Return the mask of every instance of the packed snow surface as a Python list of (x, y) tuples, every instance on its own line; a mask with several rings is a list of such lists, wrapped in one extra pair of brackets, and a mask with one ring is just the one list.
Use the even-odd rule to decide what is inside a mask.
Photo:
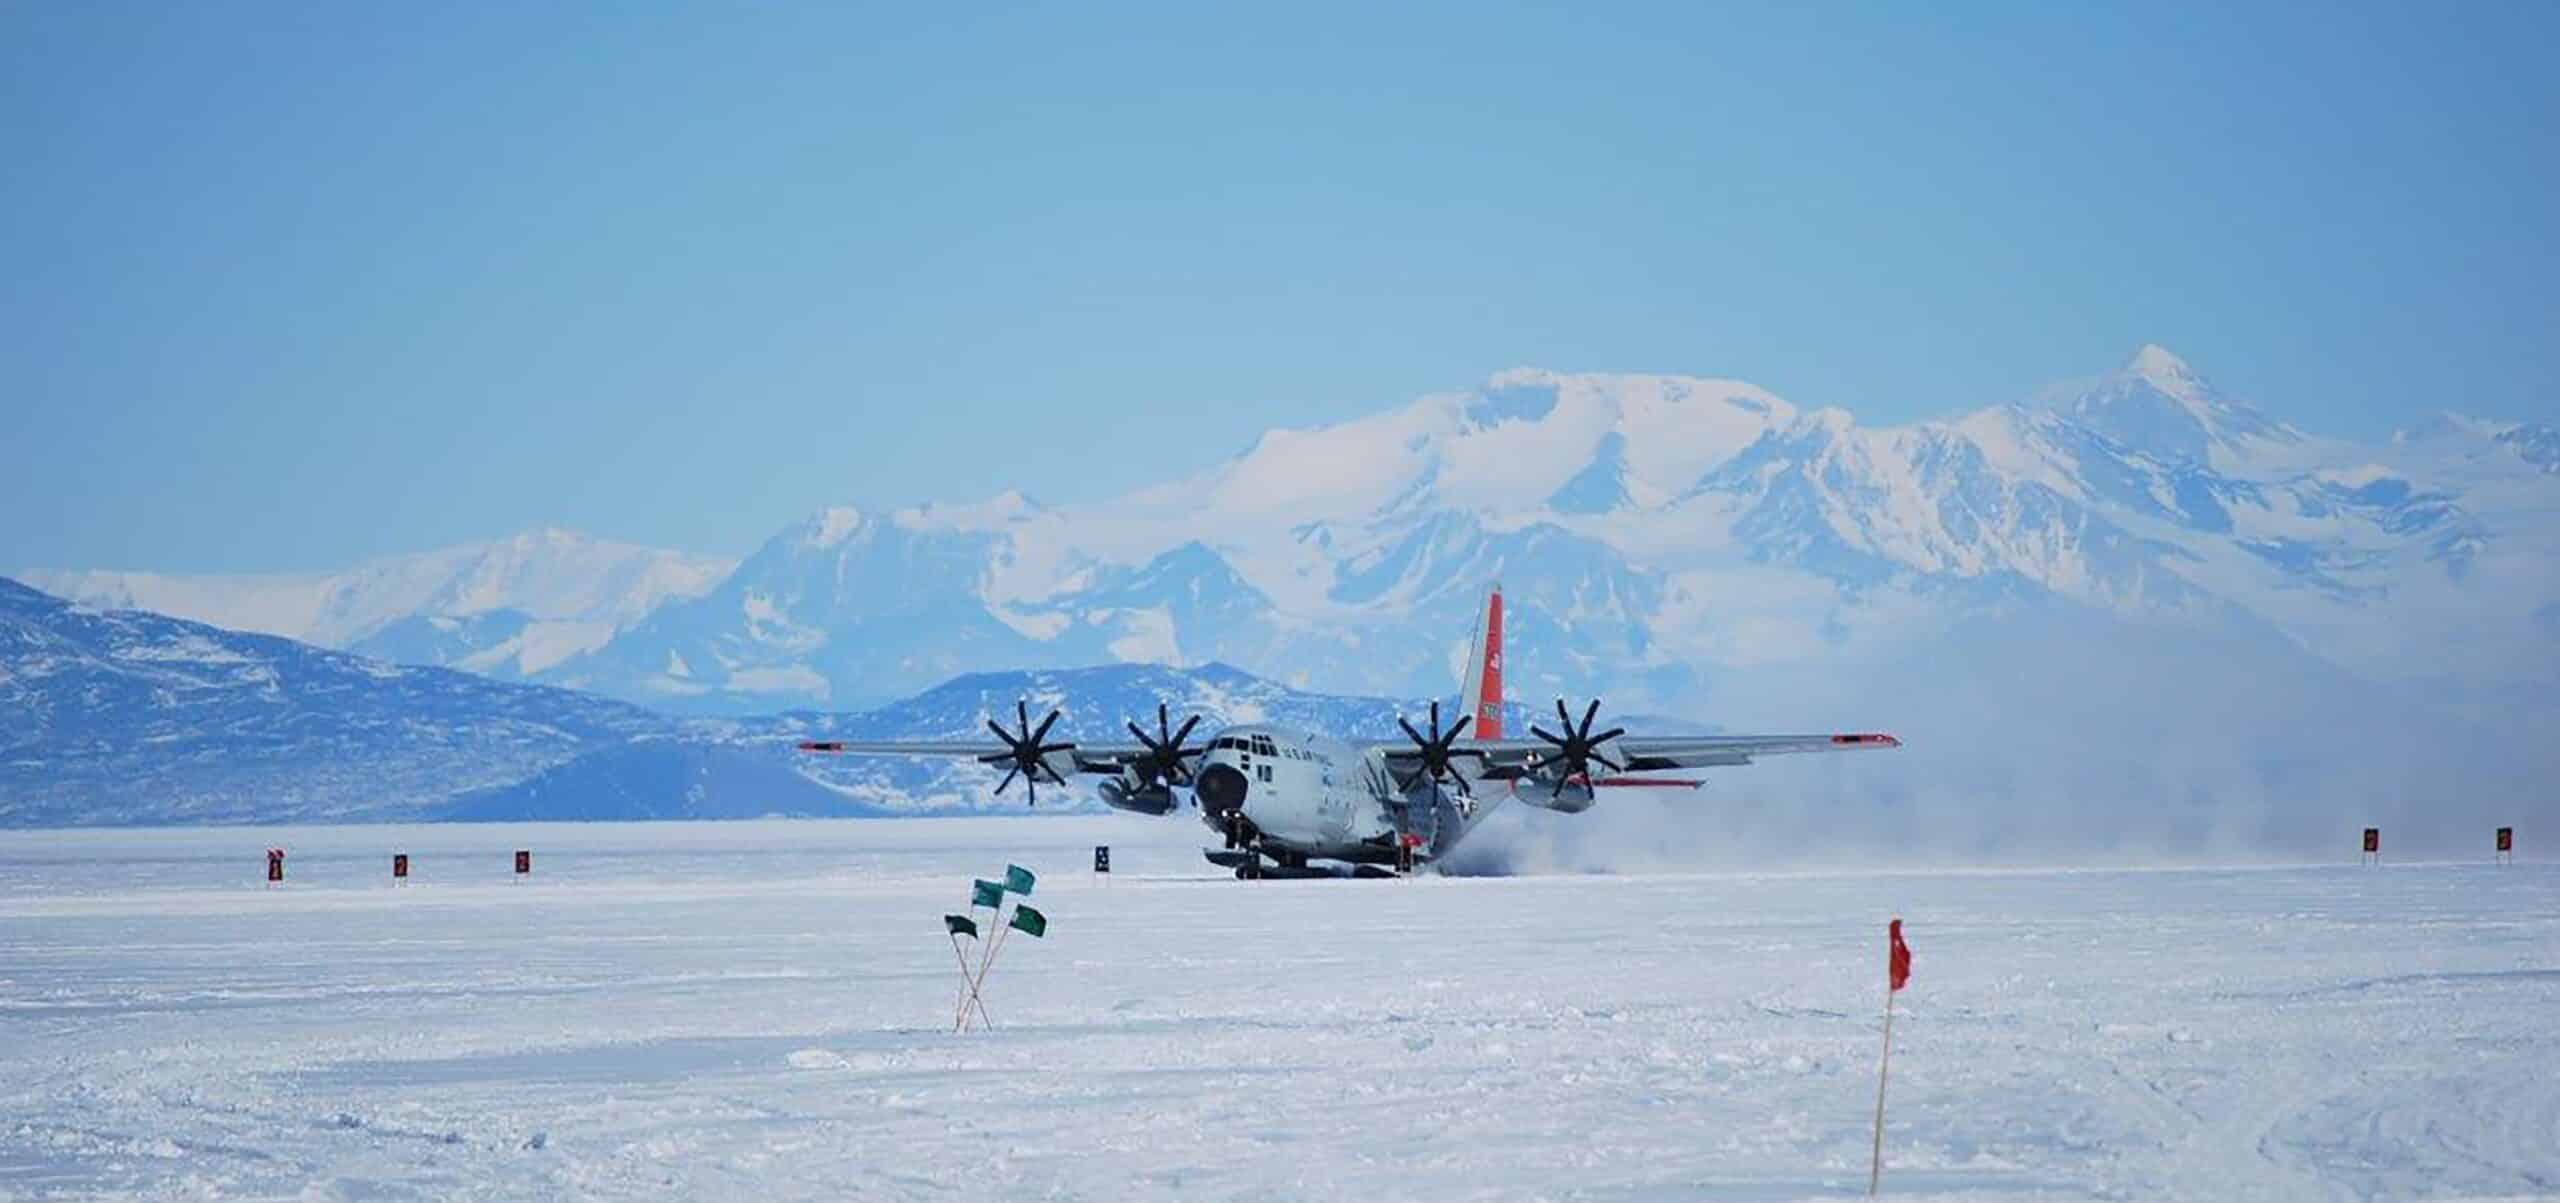
[[(1887, 917), (1905, 916), (1917, 974), (1897, 1005), (1885, 1190), (1909, 1197), (2146, 1199), (2550, 1197), (2560, 1174), (2560, 865), (2411, 865), (2139, 870), (1714, 872), (1244, 883), (1212, 876), (1190, 823), (1113, 816), (1065, 819), (0, 833), (0, 1197), (803, 1199), (1537, 1198), (1618, 1200), (1842, 1198), (1865, 1190)], [(953, 1036), (956, 970), (938, 918), (1009, 861), (1036, 869), (1050, 936), (1006, 943), (985, 995), (997, 1029)], [(286, 886), (259, 882), (268, 843), (290, 849)], [(1112, 843), (1116, 876), (1090, 875), (1091, 845)], [(389, 883), (392, 852), (413, 856), (413, 885)], [(509, 880), (514, 848), (534, 852), (531, 880)]]

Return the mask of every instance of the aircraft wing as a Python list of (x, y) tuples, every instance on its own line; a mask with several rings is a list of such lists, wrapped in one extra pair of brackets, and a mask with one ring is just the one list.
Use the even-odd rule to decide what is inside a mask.
[[(815, 754), (953, 759), (999, 763), (1007, 759), (1003, 747), (985, 740), (969, 741), (867, 741), (807, 740), (797, 743), (798, 751)], [(1147, 748), (1136, 744), (1075, 744), (1070, 751), (1061, 751), (1060, 758), (1072, 755), (1077, 773), (1115, 774), (1149, 756)]]
[[(1598, 754), (1618, 763), (1628, 773), (1745, 765), (1760, 756), (1899, 748), (1901, 740), (1884, 733), (1839, 733), (1833, 734), (1666, 736), (1623, 735), (1601, 743)], [(1461, 742), (1451, 749), (1453, 758), (1474, 761), (1482, 768), (1468, 775), (1497, 778), (1516, 775), (1554, 756), (1556, 746), (1539, 739), (1506, 739), (1493, 741)], [(1381, 744), (1373, 748), (1399, 767), (1419, 763), (1419, 753), (1411, 743)]]

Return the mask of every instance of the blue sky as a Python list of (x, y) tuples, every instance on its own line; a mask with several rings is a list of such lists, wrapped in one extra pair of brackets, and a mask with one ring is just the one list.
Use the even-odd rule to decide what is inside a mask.
[(2438, 407), (2548, 420), (2560, 406), (2552, 344), (2560, 326), (2560, 91), (2549, 63), (2560, 5), (2004, 6), (1497, 7), (1075, 8), (17, 4), (0, 11), (0, 130), (12, 163), (0, 199), (0, 361), (8, 396), (0, 567), (315, 568), (553, 523), (650, 544), (737, 553), (817, 505), (973, 498), (1016, 486), (1048, 501), (1097, 498), (1233, 452), (1263, 427), (1340, 419), (1517, 365), (1728, 374), (1886, 423), (2016, 398), (2158, 340), (2289, 421), (2369, 437)]

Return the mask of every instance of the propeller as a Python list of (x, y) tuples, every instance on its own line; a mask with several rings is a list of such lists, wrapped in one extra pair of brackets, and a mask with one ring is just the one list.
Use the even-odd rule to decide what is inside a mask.
[(1000, 797), (1018, 776), (1025, 778), (1029, 794), (1029, 804), (1036, 806), (1037, 786), (1044, 774), (1054, 783), (1063, 786), (1067, 781), (1048, 766), (1046, 757), (1056, 752), (1072, 750), (1075, 746), (1071, 741), (1052, 744), (1042, 742), (1062, 713), (1054, 708), (1035, 729), (1029, 724), (1026, 702), (1017, 701), (1018, 732), (1008, 731), (993, 719), (988, 720), (987, 727), (1006, 746), (1006, 750), (979, 756), (977, 761), (987, 764), (1008, 763), (1010, 770), (994, 792)]
[(1465, 777), (1454, 772), (1452, 760), (1455, 755), (1474, 755), (1454, 751), (1454, 744), (1472, 721), (1472, 715), (1462, 716), (1444, 733), (1441, 729), (1438, 704), (1435, 699), (1430, 705), (1430, 734), (1428, 739), (1400, 714), (1396, 720), (1417, 747), (1420, 762), (1414, 772), (1399, 779), (1399, 788), (1409, 793), (1426, 779), (1436, 784), (1455, 776), (1464, 787)]
[(1191, 783), (1192, 775), (1186, 761), (1206, 754), (1206, 748), (1184, 748), (1184, 741), (1200, 721), (1199, 714), (1190, 715), (1177, 731), (1170, 728), (1168, 708), (1160, 702), (1158, 734), (1152, 739), (1134, 722), (1126, 723), (1127, 730), (1147, 749), (1147, 758), (1139, 764), (1146, 784), (1185, 785)]
[(1560, 798), (1565, 783), (1574, 776), (1588, 777), (1592, 763), (1603, 765), (1614, 771), (1623, 771), (1623, 766), (1599, 753), (1599, 746), (1624, 733), (1624, 727), (1614, 727), (1594, 737), (1590, 731), (1601, 702), (1595, 697), (1591, 702), (1580, 724), (1576, 726), (1562, 698), (1557, 698), (1556, 707), (1565, 734), (1560, 736), (1533, 725), (1530, 730), (1534, 736), (1556, 746), (1555, 760), (1566, 767), (1557, 775), (1550, 796)]

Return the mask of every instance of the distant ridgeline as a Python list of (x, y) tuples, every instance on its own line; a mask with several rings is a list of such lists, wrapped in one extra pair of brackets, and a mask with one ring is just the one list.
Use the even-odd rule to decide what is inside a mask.
[(1089, 504), (1054, 509), (1020, 495), (894, 511), (820, 510), (735, 562), (546, 532), (310, 574), (215, 577), (73, 570), (29, 578), (88, 607), (134, 607), (216, 624), (72, 609), (16, 586), (3, 599), (0, 821), (10, 824), (469, 817), (904, 813), (995, 808), (974, 768), (846, 760), (802, 766), (770, 746), (804, 734), (977, 737), (980, 713), (1056, 702), (1071, 738), (1105, 739), (1161, 701), (1220, 720), (1265, 716), (1384, 736), (1393, 704), (1449, 688), (1486, 583), (1506, 586), (1506, 682), (1521, 701), (1601, 694), (1613, 719), (1668, 712), (1738, 731), (1893, 730), (1903, 755), (1715, 774), (1699, 798), (1720, 830), (2012, 850), (2118, 847), (2324, 854), (2368, 823), (2470, 850), (2494, 826), (2560, 818), (2560, 501), (2560, 429), (2447, 414), (2372, 443), (2299, 430), (2224, 392), (2165, 349), (2145, 346), (2115, 371), (2046, 402), (1878, 428), (1729, 379), (1519, 371), (1328, 427), (1272, 431), (1233, 458)]
[[(1061, 730), (1099, 740), (1124, 736), (1121, 723), (1166, 703), (1211, 725), (1262, 717), (1385, 738), (1400, 707), (1418, 711), (1424, 703), (1306, 694), (1218, 664), (1190, 670), (1134, 664), (1059, 671), (968, 674), (903, 702), (848, 716), (806, 712), (746, 719), (679, 719), (570, 690), (497, 681), (456, 670), (404, 666), (136, 611), (97, 612), (0, 578), (0, 826), (28, 826), (890, 815), (1020, 810), (1019, 801), (990, 798), (992, 776), (975, 767), (886, 761), (814, 762), (790, 750), (798, 738), (970, 738), (1018, 699), (1066, 710)], [(1101, 809), (1086, 789), (1052, 794), (1059, 809)]]

